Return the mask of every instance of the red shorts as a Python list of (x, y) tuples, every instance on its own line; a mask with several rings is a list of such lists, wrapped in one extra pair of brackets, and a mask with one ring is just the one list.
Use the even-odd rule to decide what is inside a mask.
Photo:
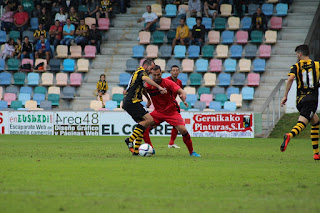
[(149, 114), (153, 117), (155, 123), (157, 123), (154, 125), (159, 125), (161, 123), (165, 121), (171, 125), (173, 126), (184, 125), (185, 125), (183, 118), (182, 118), (180, 113), (176, 112), (172, 112), (174, 113), (167, 115), (169, 114), (164, 114), (160, 113), (155, 110)]

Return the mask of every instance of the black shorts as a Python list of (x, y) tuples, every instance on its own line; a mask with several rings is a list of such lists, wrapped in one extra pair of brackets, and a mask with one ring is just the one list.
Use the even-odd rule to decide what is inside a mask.
[(126, 101), (124, 100), (122, 108), (132, 117), (134, 121), (138, 123), (143, 120), (143, 116), (148, 113), (149, 113), (140, 102), (136, 103), (132, 103), (131, 101)]
[(105, 94), (106, 90), (98, 90), (99, 94), (101, 92), (103, 94)]
[(318, 101), (305, 101), (307, 102), (299, 103), (297, 106), (298, 111), (299, 111), (301, 116), (305, 117), (310, 123), (310, 121), (316, 112), (317, 111)]

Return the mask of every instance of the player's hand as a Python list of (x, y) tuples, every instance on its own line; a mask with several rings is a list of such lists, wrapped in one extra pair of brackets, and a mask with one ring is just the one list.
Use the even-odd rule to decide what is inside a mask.
[(160, 87), (159, 90), (161, 94), (166, 94), (167, 92), (168, 91), (164, 88)]
[(186, 100), (186, 94), (182, 93), (181, 95), (180, 93), (180, 99), (182, 100)]
[(288, 97), (283, 97), (281, 101), (281, 106), (282, 108), (285, 104), (286, 106), (287, 98)]
[(188, 103), (185, 101), (183, 102), (187, 108), (189, 107)]

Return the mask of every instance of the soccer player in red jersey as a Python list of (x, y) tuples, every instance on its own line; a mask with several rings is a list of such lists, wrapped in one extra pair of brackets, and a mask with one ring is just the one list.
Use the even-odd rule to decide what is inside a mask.
[[(161, 78), (161, 70), (160, 66), (156, 65), (151, 74), (153, 79), (157, 84), (163, 88), (166, 88), (167, 92), (166, 94), (161, 94), (157, 88), (146, 83), (145, 87), (151, 98), (154, 106), (155, 107), (154, 111), (150, 114), (153, 118), (153, 123), (149, 126), (156, 126), (165, 121), (176, 128), (183, 136), (183, 140), (187, 147), (190, 154), (190, 156), (201, 157), (200, 155), (193, 151), (192, 141), (188, 132), (185, 126), (184, 120), (182, 118), (180, 114), (180, 108), (175, 99), (176, 94), (180, 95), (182, 101), (186, 104), (186, 94), (182, 88), (175, 83), (170, 80)], [(143, 137), (144, 141), (152, 146), (149, 135), (151, 129), (150, 127), (145, 130)], [(150, 105), (150, 99), (146, 93), (145, 94), (148, 99), (148, 105)]]
[[(172, 81), (175, 82), (178, 86), (182, 88), (182, 81), (177, 78), (180, 72), (179, 67), (176, 65), (172, 65), (170, 73), (172, 75), (166, 78), (164, 78)], [(170, 141), (168, 145), (169, 148), (180, 148), (179, 146), (174, 143), (177, 136), (178, 132), (176, 128), (172, 128)], [(173, 97), (175, 98), (177, 97), (177, 93), (173, 93)], [(188, 103), (186, 106), (188, 107)]]

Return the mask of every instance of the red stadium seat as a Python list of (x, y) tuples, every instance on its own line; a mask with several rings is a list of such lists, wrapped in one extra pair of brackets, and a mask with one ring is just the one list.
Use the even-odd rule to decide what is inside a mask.
[(70, 76), (70, 85), (73, 86), (80, 86), (82, 82), (82, 77), (81, 73), (71, 73)]
[(99, 30), (109, 30), (110, 20), (106, 18), (99, 18), (98, 22)]
[(282, 17), (278, 17), (274, 16), (270, 19), (271, 29), (274, 30), (278, 30), (282, 29)]
[(16, 99), (16, 94), (14, 93), (5, 93), (4, 96), (4, 101), (7, 101), (8, 106), (10, 106), (12, 101), (15, 101)]
[(259, 57), (262, 58), (270, 58), (271, 56), (271, 46), (269, 45), (261, 45), (259, 48)]
[(260, 79), (260, 75), (256, 73), (249, 73), (248, 76), (248, 82), (247, 86), (259, 86)]
[(86, 45), (84, 50), (85, 52), (85, 56), (83, 57), (88, 58), (95, 58), (96, 54), (96, 47), (92, 45)]
[(248, 40), (248, 32), (246, 31), (237, 31), (236, 36), (236, 43), (241, 44), (247, 44)]
[(222, 60), (218, 59), (211, 59), (210, 62), (210, 67), (209, 71), (212, 72), (221, 72), (222, 68)]

